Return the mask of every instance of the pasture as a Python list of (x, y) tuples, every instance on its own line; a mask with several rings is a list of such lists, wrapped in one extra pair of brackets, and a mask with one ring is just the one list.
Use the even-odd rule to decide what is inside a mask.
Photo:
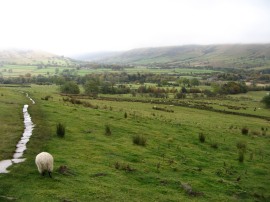
[[(162, 74), (178, 74), (189, 75), (189, 79), (200, 75), (201, 74), (209, 74), (214, 73), (219, 71), (203, 69), (181, 68), (169, 69), (149, 68), (144, 66), (140, 66), (133, 68), (128, 67), (123, 70), (115, 70), (103, 68), (94, 69), (90, 68), (85, 68), (77, 69), (76, 67), (60, 65), (61, 66), (51, 66), (45, 67), (45, 66), (41, 68), (36, 65), (4, 65), (0, 67), (0, 75), (6, 78), (10, 77), (14, 77), (25, 76), (26, 74), (30, 74), (30, 76), (35, 76), (39, 75), (46, 76), (52, 76), (56, 74), (60, 74), (62, 72), (66, 70), (72, 71), (78, 75), (82, 76), (87, 74), (96, 73), (102, 73), (106, 72), (111, 73), (118, 73), (125, 72), (129, 74), (145, 73)], [(58, 70), (55, 69), (59, 69), (59, 73)]]
[[(268, 166), (270, 162), (270, 140), (269, 121), (252, 117), (224, 114), (200, 109), (149, 103), (100, 100), (88, 98), (80, 100), (85, 104), (75, 104), (65, 101), (68, 97), (59, 95), (57, 86), (42, 86), (32, 85), (31, 88), (12, 88), (0, 87), (0, 93), (1, 123), (5, 123), (6, 129), (1, 132), (1, 140), (5, 139), (6, 143), (0, 144), (1, 158), (12, 158), (12, 143), (14, 142), (13, 149), (23, 130), (22, 115), (22, 107), (25, 103), (29, 104), (29, 112), (32, 117), (32, 121), (36, 125), (24, 156), (28, 159), (24, 163), (12, 165), (8, 174), (0, 174), (0, 200), (16, 199), (20, 201), (188, 201), (258, 201), (269, 200), (270, 174)], [(55, 159), (53, 178), (40, 176), (34, 162), (35, 155), (42, 151), (51, 152)], [(56, 126), (59, 122), (66, 126), (66, 133), (64, 139), (56, 136)], [(132, 143), (135, 135), (142, 135), (146, 140), (146, 145), (142, 146)], [(243, 162), (239, 162), (239, 156), (240, 150), (238, 144), (246, 146)], [(20, 91), (28, 92), (36, 102), (34, 106)], [(174, 112), (161, 111), (153, 109), (155, 105), (162, 109), (169, 108)], [(241, 131), (243, 127), (247, 127), (250, 132), (244, 136)], [(205, 143), (199, 141), (199, 134), (205, 134)], [(187, 183), (192, 187), (192, 193), (184, 189)], [(105, 129), (106, 125), (110, 128), (111, 134), (106, 136)], [(47, 96), (52, 96), (47, 100), (43, 99)], [(13, 118), (7, 118), (11, 113)]]

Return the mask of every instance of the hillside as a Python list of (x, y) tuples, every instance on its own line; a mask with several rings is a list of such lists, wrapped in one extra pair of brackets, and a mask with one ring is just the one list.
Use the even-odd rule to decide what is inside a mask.
[(70, 65), (73, 61), (69, 58), (67, 58), (50, 53), (42, 51), (30, 50), (18, 50), (11, 49), (7, 50), (0, 50), (0, 63), (5, 64), (11, 64), (32, 65), (43, 64), (60, 65)]
[(182, 66), (188, 67), (191, 66), (202, 66), (225, 67), (250, 68), (263, 67), (270, 67), (270, 44), (244, 44), (246, 45), (238, 44), (232, 44), (228, 45), (191, 45), (179, 46), (165, 47), (147, 48), (135, 49), (121, 53), (116, 56), (99, 59), (99, 62), (108, 63), (115, 63), (145, 65), (159, 65)]

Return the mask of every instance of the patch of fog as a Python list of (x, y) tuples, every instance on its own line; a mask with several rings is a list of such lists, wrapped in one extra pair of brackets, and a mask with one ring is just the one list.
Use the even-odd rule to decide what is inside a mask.
[[(27, 149), (26, 145), (28, 141), (29, 141), (32, 134), (33, 128), (34, 130), (34, 125), (31, 119), (31, 117), (29, 113), (28, 112), (28, 105), (24, 105), (23, 110), (24, 119), (24, 123), (25, 129), (20, 141), (17, 143), (15, 152), (13, 156), (13, 159), (5, 160), (0, 161), (0, 173), (6, 173), (10, 172), (6, 169), (9, 167), (13, 164), (24, 162), (26, 159), (21, 157), (23, 157), (23, 152)], [(26, 94), (26, 98), (27, 97), (31, 100), (34, 105), (35, 103), (35, 101)]]

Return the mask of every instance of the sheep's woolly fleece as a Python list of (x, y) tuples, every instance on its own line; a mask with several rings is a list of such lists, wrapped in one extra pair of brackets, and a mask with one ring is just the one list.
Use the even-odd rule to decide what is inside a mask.
[(53, 171), (53, 159), (52, 155), (46, 152), (43, 152), (39, 153), (36, 157), (35, 162), (38, 168), (39, 173), (41, 173), (41, 174), (46, 171), (51, 172)]

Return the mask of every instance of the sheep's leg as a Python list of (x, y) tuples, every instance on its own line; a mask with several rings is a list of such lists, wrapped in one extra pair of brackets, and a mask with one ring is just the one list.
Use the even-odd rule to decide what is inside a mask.
[(51, 178), (52, 178), (50, 170), (48, 173), (50, 177)]
[(44, 171), (41, 173), (43, 177), (45, 175), (45, 171)]

